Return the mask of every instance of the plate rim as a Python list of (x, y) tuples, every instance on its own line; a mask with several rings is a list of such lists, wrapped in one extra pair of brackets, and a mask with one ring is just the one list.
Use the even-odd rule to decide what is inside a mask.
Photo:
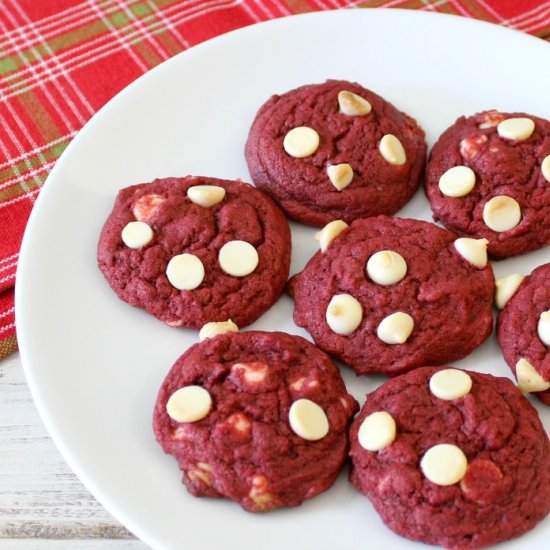
[[(470, 27), (489, 28), (504, 35), (519, 37), (545, 48), (550, 52), (550, 44), (540, 38), (494, 23), (456, 15), (429, 11), (397, 8), (347, 8), (345, 9), (320, 11), (300, 14), (260, 22), (233, 30), (205, 41), (179, 53), (148, 71), (122, 89), (99, 109), (86, 123), (72, 140), (54, 166), (42, 187), (29, 219), (22, 241), (16, 279), (27, 281), (24, 273), (30, 260), (31, 239), (36, 231), (38, 214), (49, 199), (49, 189), (56, 184), (58, 174), (62, 174), (67, 161), (85, 138), (94, 131), (95, 126), (131, 94), (143, 87), (145, 82), (154, 81), (160, 72), (169, 70), (170, 66), (212, 48), (223, 47), (223, 43), (245, 35), (259, 33), (261, 29), (268, 29), (297, 24), (296, 20), (359, 17), (366, 19), (381, 18), (441, 19), (454, 20), (459, 26)], [(35, 351), (31, 351), (32, 345), (30, 341), (32, 335), (22, 327), (17, 334), (23, 369), (33, 399), (41, 419), (54, 443), (69, 466), (94, 497), (119, 521), (146, 544), (151, 545), (156, 544), (150, 534), (149, 530), (138, 525), (113, 503), (109, 497), (94, 481), (94, 476), (78, 462), (70, 443), (66, 441), (48, 413), (48, 406), (40, 392), (39, 384), (35, 376)], [(25, 291), (26, 281), (15, 286), (15, 308), (16, 324), (21, 327), (26, 326)]]

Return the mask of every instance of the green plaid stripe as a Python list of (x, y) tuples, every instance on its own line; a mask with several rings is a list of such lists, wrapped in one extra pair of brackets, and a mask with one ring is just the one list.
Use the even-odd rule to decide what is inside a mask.
[[(33, 125), (40, 131), (43, 142), (47, 143), (59, 139), (59, 135), (51, 135), (56, 126), (49, 118), (33, 90), (42, 81), (42, 75), (50, 79), (54, 75), (61, 75), (61, 71), (50, 60), (54, 58), (60, 59), (65, 70), (70, 70), (72, 66), (88, 62), (95, 57), (97, 46), (108, 52), (115, 41), (133, 46), (134, 56), (144, 72), (182, 50), (188, 44), (167, 28), (171, 9), (181, 4), (181, 0), (130, 0), (123, 6), (115, 0), (96, 1), (97, 9), (88, 15), (88, 21), (81, 25), (77, 20), (61, 28), (45, 29), (43, 42), (31, 37), (29, 46), (17, 50), (12, 40), (0, 36), (0, 71), (8, 98), (13, 94), (17, 95), (22, 108), (30, 115)], [(425, 9), (429, 7), (441, 12), (463, 15), (465, 9), (475, 17), (488, 21), (499, 21), (496, 17), (474, 0), (462, 0), (458, 3), (438, 0), (410, 0), (390, 3), (396, 7), (410, 9)], [(33, 184), (42, 185), (44, 178), (36, 175), (32, 176), (41, 164), (46, 166), (67, 145), (68, 141), (61, 146), (55, 145), (46, 156), (39, 152), (32, 152), (30, 157), (14, 165), (13, 170), (5, 169), (0, 171), (0, 184), (27, 173)], [(314, 10), (310, 2), (303, 0), (287, 0), (286, 4), (294, 13)], [(18, 189), (21, 194), (28, 192), (28, 188), (20, 183), (7, 190), (0, 190), (0, 200), (14, 197)], [(368, 0), (356, 4), (360, 7), (376, 7), (388, 5), (388, 0)], [(547, 36), (550, 32), (550, 20), (545, 27), (535, 31), (538, 36)], [(198, 2), (195, 11), (189, 9), (189, 19), (200, 13), (203, 8)], [(87, 120), (92, 113), (80, 108), (82, 116)], [(33, 65), (37, 66), (34, 73), (27, 68)], [(227, 7), (236, 2), (224, 2)], [(77, 45), (81, 51), (75, 52)], [(16, 42), (21, 46), (21, 39)]]
[[(22, 160), (14, 162), (9, 166), (5, 166), (0, 169), (0, 182), (5, 183), (0, 189), (0, 202), (8, 200), (27, 193), (43, 184), (55, 162), (59, 158), (74, 136), (72, 135), (49, 143), (46, 147)], [(24, 176), (25, 174), (33, 176), (29, 178)]]

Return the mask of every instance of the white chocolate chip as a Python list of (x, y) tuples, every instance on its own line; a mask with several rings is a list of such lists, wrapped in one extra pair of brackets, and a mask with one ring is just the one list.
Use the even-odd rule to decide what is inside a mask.
[(504, 118), (503, 114), (496, 111), (492, 111), (484, 114), (484, 122), (480, 123), (479, 126), (480, 129), (485, 129), (497, 126)]
[(319, 146), (320, 140), (318, 133), (314, 129), (303, 126), (294, 128), (287, 133), (283, 142), (283, 146), (286, 152), (291, 156), (297, 158), (304, 158), (314, 154)]
[(437, 398), (444, 400), (455, 400), (463, 397), (470, 392), (472, 385), (472, 380), (469, 374), (464, 371), (456, 369), (444, 369), (431, 376), (429, 384), (430, 390)]
[(495, 295), (495, 304), (497, 308), (502, 309), (513, 295), (525, 277), (522, 274), (516, 273), (497, 279), (495, 283), (496, 288)]
[(252, 385), (257, 384), (265, 379), (267, 375), (268, 369), (267, 365), (265, 363), (257, 362), (252, 362), (250, 363), (235, 363), (231, 368), (231, 372), (236, 371), (234, 372), (242, 371), (244, 380), (248, 383)]
[(521, 358), (516, 364), (516, 375), (518, 382), (518, 388), (524, 393), (538, 392), (547, 390), (550, 386), (550, 382), (545, 380), (536, 370), (530, 362), (523, 358)]
[(267, 511), (273, 507), (272, 503), (274, 499), (273, 495), (268, 490), (268, 479), (261, 475), (256, 475), (252, 481), (252, 486), (249, 492), (249, 496), (255, 505), (256, 511)]
[(363, 314), (361, 305), (357, 299), (348, 294), (340, 294), (332, 297), (326, 311), (326, 317), (327, 323), (333, 332), (343, 335), (348, 335), (355, 331), (362, 321)]
[(525, 117), (518, 117), (516, 118), (509, 118), (499, 123), (497, 127), (497, 131), (500, 137), (511, 140), (526, 140), (531, 136), (535, 128), (535, 124), (533, 120)]
[(209, 464), (200, 462), (197, 464), (197, 468), (191, 469), (187, 471), (187, 475), (190, 480), (194, 482), (198, 479), (207, 485), (211, 487), (211, 476), (212, 468)]
[(347, 187), (351, 182), (353, 178), (354, 174), (351, 165), (346, 163), (334, 165), (329, 165), (327, 168), (327, 174), (329, 179), (335, 188), (340, 191)]
[(323, 409), (318, 405), (312, 401), (307, 399), (299, 399), (292, 404), (289, 411), (289, 422), (292, 429), (298, 436), (309, 441), (316, 441), (325, 437), (329, 430), (329, 423), (326, 415)]
[(208, 486), (211, 486), (210, 474), (199, 469), (192, 469), (187, 472), (187, 476), (192, 482), (196, 482), (198, 479)]
[(325, 252), (330, 244), (336, 236), (340, 234), (343, 230), (349, 227), (348, 224), (341, 220), (335, 220), (328, 223), (321, 231), (316, 233), (315, 237), (319, 242), (321, 251)]
[(303, 377), (300, 377), (289, 384), (289, 387), (292, 392), (301, 392), (310, 390), (314, 389), (319, 386), (319, 381), (315, 376), (310, 374), (307, 378)]
[(234, 240), (223, 245), (219, 252), (219, 263), (224, 272), (230, 275), (241, 277), (248, 275), (254, 271), (258, 265), (259, 259), (256, 249), (248, 242), (240, 240)]
[(229, 332), (239, 332), (238, 326), (230, 320), (223, 322), (211, 322), (207, 323), (200, 329), (199, 334), (199, 341), (203, 342), (202, 341), (208, 338), (211, 338), (216, 336), (222, 334)]
[(406, 161), (406, 153), (402, 144), (398, 138), (391, 134), (386, 134), (381, 140), (379, 146), (379, 150), (384, 159), (389, 163), (393, 165), (403, 165)]
[(459, 482), (465, 475), (467, 468), (467, 459), (462, 450), (457, 446), (450, 444), (440, 444), (432, 447), (425, 453), (420, 462), (420, 466), (426, 478), (435, 484), (442, 486), (448, 486)]
[(310, 374), (307, 378), (305, 377), (300, 377), (292, 381), (289, 385), (290, 390), (295, 393), (299, 393), (317, 388), (319, 385), (319, 381), (315, 376)]
[(172, 320), (168, 321), (165, 321), (168, 326), (173, 327), (179, 327), (183, 326), (183, 321), (181, 320)]
[(517, 201), (511, 197), (504, 195), (500, 195), (492, 198), (484, 205), (483, 212), (483, 219), (486, 225), (495, 232), (503, 232), (511, 229), (518, 225), (521, 219), (521, 210)]
[(202, 282), (204, 278), (204, 267), (201, 261), (198, 257), (191, 254), (184, 253), (173, 257), (169, 262), (166, 271), (167, 278), (172, 285), (179, 290), (192, 290), (198, 287)]
[(378, 411), (367, 416), (363, 421), (358, 432), (358, 440), (360, 445), (365, 449), (369, 451), (379, 451), (392, 444), (396, 436), (396, 425), (395, 421), (391, 415), (384, 411)]
[(166, 405), (166, 410), (169, 416), (177, 422), (188, 423), (200, 420), (207, 416), (211, 409), (212, 404), (212, 400), (208, 391), (201, 386), (191, 385), (179, 389), (172, 394)]
[(347, 115), (356, 116), (363, 116), (368, 114), (371, 112), (372, 108), (371, 104), (364, 98), (352, 92), (346, 91), (339, 91), (338, 98), (340, 112)]
[(379, 325), (377, 329), (377, 335), (379, 339), (388, 344), (402, 344), (406, 342), (412, 332), (414, 325), (414, 320), (409, 314), (402, 312), (396, 312), (384, 318)]
[(543, 176), (546, 180), (546, 181), (550, 182), (550, 154), (543, 159), (541, 166), (541, 171)]
[(226, 419), (224, 423), (228, 426), (234, 431), (241, 435), (249, 435), (251, 428), (251, 423), (248, 417), (244, 413), (238, 412), (234, 413)]
[(291, 383), (290, 382), (289, 387), (292, 391), (297, 392), (301, 391), (303, 387), (305, 381), (305, 377), (299, 377), (299, 378), (295, 380)]
[(157, 194), (149, 194), (141, 197), (135, 202), (132, 208), (132, 212), (137, 221), (148, 221), (156, 212), (161, 203), (166, 199), (162, 196)]
[(267, 489), (268, 485), (268, 481), (266, 477), (262, 475), (257, 475), (253, 477), (252, 482), (252, 487), (259, 491), (263, 492)]
[(545, 345), (550, 346), (550, 309), (541, 313), (539, 318), (537, 330), (538, 330), (538, 335), (540, 339)]
[(471, 264), (480, 269), (486, 268), (487, 262), (487, 246), (489, 241), (485, 239), (457, 238), (454, 243), (455, 248), (462, 257)]
[(407, 265), (405, 260), (399, 253), (389, 250), (382, 250), (372, 255), (367, 262), (366, 270), (369, 276), (374, 282), (383, 285), (389, 285), (394, 284), (402, 280), (405, 276), (407, 272)]
[(142, 247), (149, 243), (153, 238), (153, 229), (147, 224), (140, 221), (135, 221), (133, 222), (129, 222), (123, 229), (121, 233), (121, 237), (125, 245), (133, 249), (137, 249)]
[(460, 143), (460, 153), (465, 159), (470, 160), (478, 154), (482, 147), (487, 141), (487, 135), (479, 133), (479, 134), (464, 138)]
[(462, 197), (471, 192), (475, 185), (475, 174), (472, 169), (466, 166), (455, 166), (446, 171), (439, 179), (439, 188), (444, 195), (451, 197)]
[(189, 188), (187, 191), (188, 198), (194, 203), (204, 207), (209, 207), (218, 203), (224, 199), (226, 191), (223, 187), (208, 185), (198, 185)]

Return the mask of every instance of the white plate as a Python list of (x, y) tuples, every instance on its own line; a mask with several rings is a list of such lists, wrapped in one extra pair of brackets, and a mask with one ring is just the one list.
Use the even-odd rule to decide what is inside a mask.
[[(151, 426), (152, 409), (159, 386), (172, 363), (197, 338), (194, 332), (169, 328), (150, 316), (117, 300), (98, 271), (95, 258), (97, 238), (119, 188), (161, 176), (193, 174), (249, 179), (242, 152), (247, 132), (257, 109), (271, 94), (329, 78), (353, 79), (381, 94), (415, 117), (425, 129), (430, 143), (458, 116), (490, 108), (523, 111), (549, 118), (550, 46), (542, 41), (495, 26), (457, 17), (398, 10), (356, 10), (318, 13), (272, 21), (230, 33), (185, 52), (140, 78), (101, 110), (71, 144), (53, 170), (32, 213), (21, 254), (16, 297), (19, 342), (29, 384), (45, 424), (67, 461), (96, 497), (133, 532), (154, 548), (335, 549), (384, 546), (394, 549), (423, 547), (397, 537), (384, 527), (367, 500), (352, 489), (343, 475), (331, 490), (296, 509), (257, 515), (247, 514), (232, 502), (192, 498), (181, 484), (177, 465), (155, 442)], [(509, 376), (494, 337), (459, 365)], [(252, 327), (305, 334), (291, 322), (291, 301), (285, 296)], [(316, 248), (313, 229), (293, 225), (293, 273), (301, 268)], [(495, 264), (497, 276), (520, 270), (526, 272), (549, 259), (547, 249)], [(550, 530), (550, 516), (529, 534), (501, 548), (546, 548)], [(429, 206), (421, 190), (399, 215), (430, 220)], [(359, 398), (383, 379), (379, 377), (358, 380), (345, 368), (347, 386)], [(549, 428), (550, 411), (539, 408)]]

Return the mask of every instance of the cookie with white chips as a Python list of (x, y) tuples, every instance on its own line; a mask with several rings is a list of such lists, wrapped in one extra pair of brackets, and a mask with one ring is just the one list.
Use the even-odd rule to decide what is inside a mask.
[(497, 282), (497, 297), (499, 292), (505, 296), (501, 301), (502, 308), (497, 318), (497, 336), (506, 362), (517, 378), (519, 389), (525, 393), (535, 393), (545, 405), (550, 405), (550, 264), (545, 264), (535, 269), (527, 278), (515, 273)]
[(309, 332), (318, 346), (350, 366), (359, 374), (378, 372), (394, 375), (428, 364), (441, 364), (464, 357), (481, 344), (491, 334), (493, 325), (492, 304), (495, 284), (492, 268), (487, 260), (486, 241), (462, 238), (429, 222), (380, 216), (357, 220), (348, 227), (344, 222), (331, 222), (318, 235), (321, 250), (314, 255), (302, 272), (292, 279), (289, 286), (294, 298), (294, 321)]
[(265, 512), (276, 508), (297, 506), (331, 487), (345, 462), (348, 452), (348, 427), (358, 408), (357, 402), (347, 391), (338, 369), (324, 353), (302, 338), (278, 332), (237, 332), (234, 325), (212, 323), (200, 332), (203, 340), (186, 351), (176, 362), (165, 379), (159, 392), (154, 412), (154, 430), (158, 441), (165, 451), (175, 457), (183, 474), (183, 483), (194, 496), (224, 497), (235, 501), (250, 512)]
[(284, 215), (271, 199), (252, 186), (241, 182), (202, 177), (187, 176), (183, 178), (167, 178), (122, 189), (102, 230), (98, 246), (98, 265), (110, 285), (121, 299), (152, 314), (169, 325), (198, 329), (208, 321), (221, 321), (231, 318), (241, 327), (252, 323), (278, 299), (284, 288), (290, 264), (290, 231)]
[(487, 238), (489, 256), (497, 258), (504, 258), (540, 248), (550, 243), (550, 121), (524, 113), (507, 113), (495, 111), (485, 111), (469, 117), (461, 117), (441, 135), (431, 152), (426, 171), (425, 189), (436, 221), (440, 221), (448, 228), (466, 237)]
[(356, 83), (338, 80), (329, 80), (323, 83), (303, 86), (280, 95), (274, 95), (260, 108), (252, 125), (245, 148), (245, 153), (251, 177), (257, 187), (271, 195), (290, 218), (310, 225), (321, 226), (335, 219), (342, 219), (349, 223), (354, 219), (381, 214), (394, 214), (415, 194), (425, 164), (426, 148), (424, 133), (415, 120), (378, 95)]
[(550, 443), (535, 409), (509, 379), (449, 368), (424, 367), (390, 380), (367, 396), (367, 401), (350, 429), (352, 467), (349, 478), (355, 488), (368, 497), (386, 525), (395, 532), (410, 539), (458, 550), (481, 548), (519, 536), (531, 529), (550, 511)]

